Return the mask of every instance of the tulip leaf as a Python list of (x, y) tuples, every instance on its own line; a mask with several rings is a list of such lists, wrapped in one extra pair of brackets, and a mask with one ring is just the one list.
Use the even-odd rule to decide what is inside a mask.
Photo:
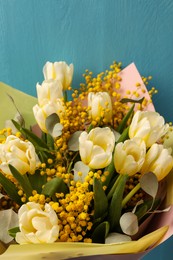
[(32, 185), (33, 190), (35, 190), (39, 193), (41, 193), (43, 185), (47, 182), (47, 175), (45, 174), (46, 175), (41, 175), (39, 171), (36, 170), (34, 174), (29, 174), (28, 177), (29, 180)]
[(15, 227), (10, 229), (9, 228), (8, 232), (11, 237), (15, 238), (16, 237), (16, 233), (19, 232), (20, 232), (20, 231), (19, 227)]
[(18, 130), (19, 131), (33, 144), (36, 148), (41, 150), (41, 148), (43, 148), (47, 150), (48, 152), (49, 148), (45, 142), (29, 130), (20, 126), (15, 120), (12, 120), (13, 123)]
[(114, 175), (115, 171), (114, 161), (113, 158), (113, 154), (112, 156), (112, 160), (110, 164), (104, 169), (104, 173), (107, 172), (110, 174), (106, 175), (106, 179), (103, 183), (102, 181), (102, 186), (104, 186), (108, 187), (111, 180)]
[(105, 239), (107, 236), (109, 232), (109, 228), (110, 228), (109, 222), (105, 221), (105, 222), (100, 223), (94, 230), (91, 237), (93, 243), (105, 243)]
[(122, 103), (126, 103), (130, 102), (134, 103), (138, 103), (142, 104), (142, 103), (144, 99), (144, 97), (143, 97), (139, 99), (136, 99), (124, 98), (119, 101)]
[(127, 212), (123, 214), (120, 219), (120, 226), (123, 232), (124, 233), (131, 236), (136, 234), (138, 232), (139, 228), (138, 223), (138, 219), (136, 215), (134, 213), (130, 212)]
[(128, 112), (124, 117), (116, 130), (120, 133), (122, 133), (125, 128), (127, 124), (127, 122), (133, 113), (134, 109), (134, 105), (135, 107), (134, 103), (133, 105)]
[(65, 195), (68, 191), (68, 188), (66, 184), (64, 182), (62, 178), (56, 177), (52, 179), (45, 184), (43, 188), (41, 193), (45, 195), (50, 197), (54, 196), (55, 193), (59, 193), (63, 192)]
[(32, 193), (33, 189), (29, 180), (26, 174), (22, 175), (15, 167), (9, 164), (9, 167), (12, 174), (22, 187), (23, 189), (26, 194), (27, 198), (32, 195)]
[(68, 142), (68, 149), (71, 151), (79, 151), (79, 137), (82, 132), (83, 131), (77, 131), (73, 134), (72, 134)]
[(59, 136), (63, 133), (62, 132), (63, 127), (61, 123), (60, 125), (60, 120), (59, 116), (55, 113), (54, 113), (50, 115), (46, 118), (45, 124), (49, 134), (53, 136), (54, 138)]
[(119, 226), (119, 221), (121, 216), (122, 206), (123, 195), (125, 187), (126, 182), (128, 178), (128, 175), (122, 175), (114, 192), (112, 197), (108, 213), (108, 220), (110, 224), (110, 230), (112, 231), (117, 227)]
[(129, 138), (129, 134), (128, 136), (129, 131), (129, 127), (125, 128), (124, 130), (120, 136), (117, 142), (116, 141), (116, 145), (118, 143), (123, 142)]
[(139, 180), (141, 187), (145, 192), (154, 198), (155, 198), (158, 190), (158, 182), (157, 178), (155, 174), (151, 172), (147, 173), (141, 176), (141, 178)]
[(96, 178), (94, 178), (93, 188), (94, 192), (94, 218), (95, 220), (102, 217), (107, 211), (108, 207), (108, 200), (102, 186), (102, 183)]
[(42, 139), (47, 145), (50, 149), (54, 150), (54, 138), (49, 134), (42, 132), (41, 139), (42, 137)]
[(52, 151), (49, 149), (52, 147), (50, 147), (40, 138), (32, 132), (29, 130), (20, 126), (16, 121), (12, 120), (13, 123), (18, 130), (19, 131), (33, 144), (35, 148), (41, 162), (45, 162), (48, 158), (52, 158)]
[(17, 119), (21, 126), (24, 126), (25, 125), (25, 121), (17, 106), (12, 96), (7, 93), (6, 93), (8, 97), (9, 97), (13, 104), (16, 110), (18, 115), (17, 114)]
[(17, 203), (18, 205), (22, 205), (23, 203), (21, 202), (21, 198), (18, 194), (18, 192), (14, 183), (13, 183), (0, 172), (0, 182), (3, 187), (3, 188), (11, 199)]

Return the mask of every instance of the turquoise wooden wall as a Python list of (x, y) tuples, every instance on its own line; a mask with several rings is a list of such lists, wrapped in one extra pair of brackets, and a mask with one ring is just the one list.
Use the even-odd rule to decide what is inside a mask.
[[(154, 98), (156, 110), (162, 114), (167, 121), (173, 121), (173, 109), (172, 105), (173, 99), (173, 0), (0, 0), (0, 80), (20, 90), (32, 95), (36, 94), (35, 87), (36, 83), (43, 81), (42, 68), (46, 61), (55, 61), (64, 60), (69, 63), (73, 63), (75, 67), (73, 86), (77, 87), (82, 79), (81, 75), (87, 67), (95, 73), (106, 69), (111, 64), (113, 60), (122, 61), (124, 66), (134, 61), (142, 75), (153, 75), (151, 85), (157, 88), (159, 92)], [(148, 254), (144, 259), (172, 259), (171, 253), (172, 251), (173, 239), (169, 239), (168, 241)]]

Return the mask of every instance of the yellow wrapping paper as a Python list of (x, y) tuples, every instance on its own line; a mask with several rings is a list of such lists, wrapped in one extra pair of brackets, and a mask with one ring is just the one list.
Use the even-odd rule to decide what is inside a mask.
[(4, 129), (4, 124), (7, 119), (12, 119), (16, 116), (17, 111), (13, 103), (10, 99), (8, 95), (10, 95), (13, 99), (18, 109), (24, 118), (25, 119), (26, 127), (30, 127), (32, 125), (36, 123), (33, 113), (32, 109), (33, 107), (37, 102), (37, 98), (33, 97), (13, 88), (1, 82), (0, 83), (0, 129)]

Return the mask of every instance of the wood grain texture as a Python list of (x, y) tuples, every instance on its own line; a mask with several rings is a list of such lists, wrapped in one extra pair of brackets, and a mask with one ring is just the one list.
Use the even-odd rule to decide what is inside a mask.
[[(96, 73), (106, 69), (115, 60), (122, 61), (124, 66), (134, 61), (141, 74), (145, 76), (152, 75), (153, 79), (150, 86), (156, 87), (159, 92), (154, 98), (156, 110), (162, 114), (168, 122), (173, 120), (173, 109), (172, 105), (173, 99), (173, 51), (173, 0), (167, 0), (60, 0), (0, 0), (0, 80), (12, 86), (29, 94), (36, 95), (35, 84), (43, 80), (42, 68), (46, 61), (53, 61), (64, 60), (70, 63), (74, 63), (75, 69), (73, 84), (77, 88), (82, 80), (82, 74), (86, 68), (91, 70)], [(155, 256), (158, 259), (169, 259), (169, 254), (173, 240), (170, 239), (171, 242), (153, 251), (152, 257), (146, 256), (145, 259), (153, 259)]]

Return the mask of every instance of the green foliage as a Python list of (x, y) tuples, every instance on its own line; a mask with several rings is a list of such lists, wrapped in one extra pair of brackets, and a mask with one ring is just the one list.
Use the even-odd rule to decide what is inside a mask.
[(60, 177), (56, 177), (46, 183), (43, 188), (41, 193), (49, 197), (51, 197), (55, 195), (56, 192), (61, 193), (61, 192), (65, 194), (68, 193), (68, 188), (66, 184), (64, 183), (63, 179), (59, 178)]
[(32, 195), (32, 191), (33, 189), (31, 184), (26, 174), (22, 175), (21, 174), (16, 168), (11, 165), (9, 165), (10, 170), (12, 174), (19, 183), (25, 192), (27, 197), (27, 198)]
[(94, 195), (94, 218), (95, 220), (102, 217), (107, 211), (108, 207), (108, 200), (106, 196), (101, 183), (98, 179), (94, 178), (94, 183), (93, 187)]
[[(48, 158), (52, 158), (53, 155), (52, 144), (49, 148), (49, 145), (44, 141), (32, 132), (26, 128), (21, 127), (16, 121), (12, 120), (12, 121), (14, 125), (22, 134), (27, 139), (33, 144), (39, 157), (41, 161), (41, 162), (45, 162)], [(50, 140), (49, 141), (50, 143)]]
[(94, 230), (91, 237), (92, 238), (92, 242), (95, 243), (105, 243), (105, 239), (107, 236), (109, 232), (110, 227), (109, 222), (105, 221), (101, 223), (94, 229)]
[(21, 199), (16, 188), (15, 184), (14, 184), (0, 172), (0, 182), (6, 192), (10, 198), (14, 201), (19, 205), (22, 205), (23, 203), (22, 204)]
[(123, 195), (125, 187), (126, 182), (128, 178), (128, 175), (121, 175), (121, 177), (115, 190), (112, 197), (109, 208), (108, 215), (108, 220), (110, 224), (110, 229), (111, 231), (115, 230), (116, 227), (119, 226), (119, 220), (121, 216), (122, 206)]
[(11, 237), (15, 238), (16, 237), (16, 233), (19, 232), (20, 232), (20, 231), (19, 227), (15, 227), (10, 229), (9, 228), (8, 232)]
[(132, 115), (134, 110), (134, 105), (135, 107), (134, 103), (133, 105), (126, 115), (124, 117), (118, 127), (117, 130), (119, 133), (122, 133), (125, 128), (126, 128), (127, 124), (127, 123), (129, 119)]

